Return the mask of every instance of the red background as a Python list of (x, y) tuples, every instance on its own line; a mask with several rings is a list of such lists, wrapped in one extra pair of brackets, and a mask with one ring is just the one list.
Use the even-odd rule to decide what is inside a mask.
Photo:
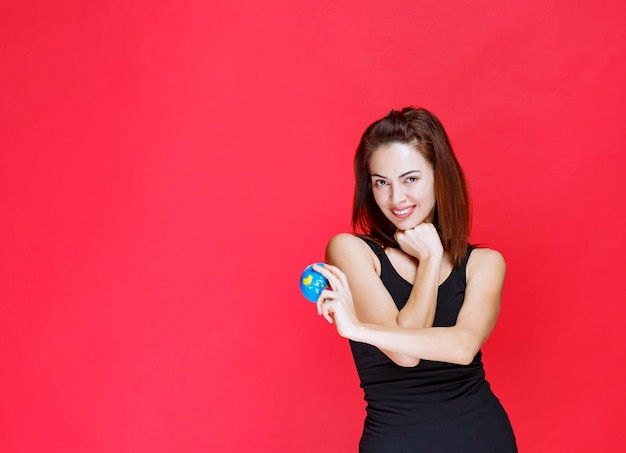
[(1, 1), (0, 6), (0, 177), (2, 208), (0, 261), (0, 450), (4, 452), (193, 452), (208, 451), (355, 452), (365, 407), (348, 347), (298, 293), (298, 278), (305, 265), (322, 259), (326, 241), (335, 233), (349, 230), (353, 151), (364, 127), (393, 108), (417, 104), (435, 112), (446, 126), (469, 179), (475, 207), (473, 239), (503, 251), (509, 267), (500, 322), (484, 349), (488, 379), (509, 412), (522, 452), (614, 452), (623, 447), (624, 308), (626, 127), (626, 8), (622, 1), (356, 1), (287, 2), (283, 1)]

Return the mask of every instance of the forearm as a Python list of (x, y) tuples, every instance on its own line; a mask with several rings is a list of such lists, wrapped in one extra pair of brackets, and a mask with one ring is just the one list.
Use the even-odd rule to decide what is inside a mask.
[(395, 354), (428, 360), (452, 363), (465, 365), (470, 363), (481, 346), (469, 332), (455, 326), (451, 327), (407, 328), (383, 326), (372, 324), (360, 324), (348, 336), (351, 340), (366, 343)]
[(421, 261), (418, 267), (413, 287), (408, 300), (404, 307), (399, 312), (397, 318), (397, 326), (405, 328), (419, 328), (432, 327), (434, 320), (436, 310), (439, 276), (441, 265), (441, 258), (430, 258)]

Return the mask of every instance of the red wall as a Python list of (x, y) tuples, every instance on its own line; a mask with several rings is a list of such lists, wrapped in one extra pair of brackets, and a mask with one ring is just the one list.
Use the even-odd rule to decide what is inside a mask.
[(349, 229), (352, 154), (364, 126), (392, 109), (411, 104), (431, 108), (445, 123), (470, 181), (475, 207), (474, 238), (504, 252), (509, 269), (500, 323), (484, 349), (488, 379), (507, 408), (523, 452), (614, 452), (623, 446), (624, 303), (625, 229), (626, 8), (622, 1), (364, 1), (292, 2), (276, 1), (2, 1), (0, 5), (0, 183), (2, 207), (0, 262), (0, 450), (4, 452), (204, 452), (209, 451), (354, 452), (365, 411), (348, 347), (299, 294), (298, 278), (305, 265), (321, 259), (329, 236)]

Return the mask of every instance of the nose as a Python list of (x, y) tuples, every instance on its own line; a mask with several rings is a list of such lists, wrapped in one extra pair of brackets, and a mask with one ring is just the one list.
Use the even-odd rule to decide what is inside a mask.
[(406, 197), (405, 191), (403, 189), (401, 185), (396, 185), (391, 187), (391, 201), (395, 206), (399, 205), (403, 202), (405, 201)]

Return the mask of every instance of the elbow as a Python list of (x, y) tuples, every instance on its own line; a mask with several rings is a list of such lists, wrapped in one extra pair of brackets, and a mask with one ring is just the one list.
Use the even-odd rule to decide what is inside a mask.
[(451, 349), (452, 355), (450, 362), (459, 365), (467, 366), (473, 362), (482, 345), (482, 341), (474, 335), (469, 332), (459, 329), (454, 329), (456, 336), (455, 341), (450, 345), (454, 344), (452, 351)]
[(475, 355), (468, 354), (464, 354), (458, 357), (457, 364), (460, 365), (467, 366), (471, 364), (475, 356)]
[(428, 328), (433, 326), (434, 318), (434, 312), (426, 319), (417, 319), (413, 318), (405, 313), (401, 312), (396, 316), (395, 325), (398, 327), (408, 329), (424, 328)]
[(455, 356), (453, 363), (460, 365), (466, 366), (471, 364), (475, 357), (478, 352), (478, 349), (467, 345), (460, 348)]
[(401, 356), (395, 356), (391, 359), (395, 364), (401, 367), (407, 368), (411, 368), (416, 366), (419, 364), (420, 360), (421, 359), (409, 356), (403, 355)]

